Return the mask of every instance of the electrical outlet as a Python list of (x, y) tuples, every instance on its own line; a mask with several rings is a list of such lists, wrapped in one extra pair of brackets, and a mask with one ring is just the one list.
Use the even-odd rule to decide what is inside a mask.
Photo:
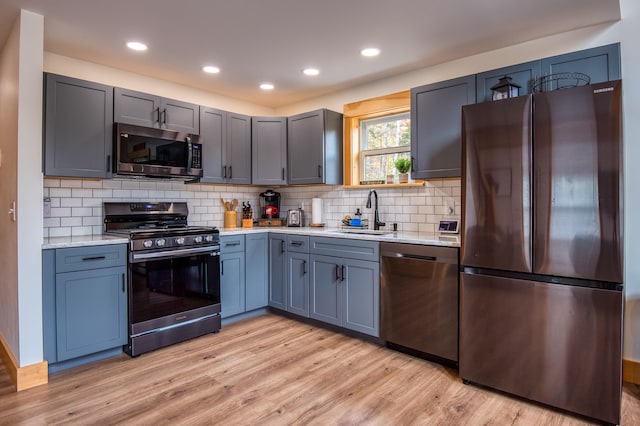
[(446, 214), (450, 216), (455, 214), (455, 201), (453, 200), (447, 200), (446, 203)]
[(51, 199), (47, 197), (45, 199), (44, 197), (43, 208), (43, 217), (46, 218), (50, 218), (51, 216)]

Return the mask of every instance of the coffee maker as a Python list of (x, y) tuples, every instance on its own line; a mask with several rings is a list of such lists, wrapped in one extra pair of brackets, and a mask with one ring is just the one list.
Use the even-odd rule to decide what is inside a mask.
[(274, 191), (269, 189), (264, 192), (260, 194), (260, 210), (262, 219), (278, 219), (280, 210), (280, 193)]

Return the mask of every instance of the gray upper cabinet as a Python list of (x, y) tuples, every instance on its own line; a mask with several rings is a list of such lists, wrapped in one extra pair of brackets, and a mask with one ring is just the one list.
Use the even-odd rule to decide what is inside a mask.
[(194, 104), (161, 97), (141, 92), (119, 88), (115, 88), (114, 97), (114, 113), (116, 122), (151, 127), (161, 128), (174, 131), (195, 134), (200, 134), (199, 111), (199, 106)]
[(533, 82), (541, 75), (541, 65), (539, 60), (501, 68), (477, 74), (477, 103), (492, 101), (493, 94), (491, 87), (498, 83), (500, 78), (507, 76), (510, 77), (512, 82), (520, 86), (519, 94), (524, 95), (530, 93)]
[(44, 156), (44, 175), (49, 176), (99, 178), (111, 178), (111, 164), (113, 121), (113, 87), (53, 74), (45, 74)]
[(412, 165), (411, 176), (415, 179), (425, 179), (457, 177), (461, 177), (461, 106), (475, 103), (476, 95), (475, 74), (442, 82), (427, 85), (411, 89), (411, 149)]
[(285, 117), (251, 117), (252, 127), (251, 133), (252, 137), (252, 183), (262, 185), (283, 185), (287, 183), (286, 178), (287, 156), (287, 125)]
[(562, 73), (573, 73), (577, 72), (585, 74), (590, 77), (590, 83), (597, 83), (620, 79), (621, 78), (620, 45), (617, 43), (608, 45), (584, 50), (547, 58), (541, 60), (541, 67), (542, 75), (548, 75)]
[(203, 176), (200, 181), (207, 183), (251, 184), (251, 120), (249, 116), (243, 115), (206, 107), (200, 107), (200, 124), (201, 128), (200, 141), (203, 145)]
[(325, 109), (320, 109), (313, 111), (289, 117), (287, 121), (288, 147), (288, 184), (343, 184), (343, 115), (339, 113)]

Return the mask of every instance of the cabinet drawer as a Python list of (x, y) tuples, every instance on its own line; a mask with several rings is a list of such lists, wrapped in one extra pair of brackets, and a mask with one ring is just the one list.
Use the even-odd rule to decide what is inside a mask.
[(244, 252), (245, 248), (245, 239), (244, 235), (230, 235), (220, 237), (221, 254), (239, 252)]
[(291, 235), (287, 235), (287, 250), (291, 252), (305, 253), (309, 253), (309, 236)]
[(127, 248), (126, 244), (66, 248), (56, 250), (56, 273), (66, 272), (122, 266), (126, 266), (127, 262)]
[(341, 257), (346, 258), (372, 261), (379, 262), (379, 242), (375, 241), (368, 241), (351, 239), (324, 237), (311, 237), (310, 242), (310, 253), (316, 254)]

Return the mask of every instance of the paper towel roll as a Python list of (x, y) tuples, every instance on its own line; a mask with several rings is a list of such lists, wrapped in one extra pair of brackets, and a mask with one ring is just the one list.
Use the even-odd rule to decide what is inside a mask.
[(312, 218), (311, 223), (314, 224), (321, 224), (322, 222), (322, 199), (320, 198), (313, 198), (312, 201)]

